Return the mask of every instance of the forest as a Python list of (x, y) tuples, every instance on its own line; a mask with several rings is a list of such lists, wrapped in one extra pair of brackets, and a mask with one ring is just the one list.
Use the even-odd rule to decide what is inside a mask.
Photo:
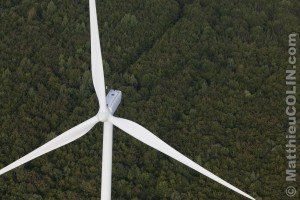
[[(122, 101), (115, 115), (135, 121), (148, 129), (167, 143), (208, 170), (259, 200), (300, 199), (299, 191), (292, 199), (285, 194), (287, 165), (286, 150), (288, 120), (285, 114), (286, 70), (289, 66), (288, 59), (288, 34), (300, 32), (300, 0), (222, 0), (96, 0), (97, 12), (106, 83), (107, 87), (121, 90), (123, 94)], [(99, 108), (92, 82), (90, 46), (89, 8), (87, 0), (9, 0), (0, 2), (0, 168), (4, 167), (72, 127), (95, 115)], [(114, 127), (112, 200), (231, 200), (245, 199), (236, 193), (140, 142)], [(79, 199), (100, 199), (102, 146), (102, 123), (98, 123), (87, 135), (72, 143), (36, 159), (0, 177), (0, 196), (2, 200)], [(299, 61), (300, 51), (296, 52)], [(298, 163), (297, 168), (298, 175), (300, 170)], [(295, 106), (300, 110), (299, 103)], [(300, 46), (299, 34), (297, 40)]]

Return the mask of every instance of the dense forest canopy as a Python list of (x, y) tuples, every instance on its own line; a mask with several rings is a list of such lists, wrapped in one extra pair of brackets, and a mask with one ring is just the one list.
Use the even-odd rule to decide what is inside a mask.
[[(178, 0), (97, 0), (97, 8), (106, 82), (107, 86), (123, 91), (123, 100), (115, 115), (138, 122), (175, 148), (207, 169), (258, 199), (285, 199), (285, 172), (287, 165), (285, 152), (287, 121), (285, 114), (285, 70), (288, 65), (288, 34), (300, 31), (299, 1), (295, 0), (244, 0), (240, 1)], [(88, 1), (70, 0), (10, 0), (1, 2), (0, 11), (0, 169), (77, 124), (97, 113), (98, 104), (92, 83), (90, 65), (90, 37)], [(114, 133), (112, 199), (169, 199), (173, 200), (198, 199), (242, 199), (239, 195), (143, 144), (115, 128)], [(102, 143), (102, 125), (98, 124), (93, 130), (79, 140), (43, 156), (0, 177), (0, 199), (100, 199)]]

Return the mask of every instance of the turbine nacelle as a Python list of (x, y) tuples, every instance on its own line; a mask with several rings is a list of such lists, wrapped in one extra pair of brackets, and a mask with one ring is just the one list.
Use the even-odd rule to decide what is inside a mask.
[(117, 90), (111, 89), (108, 93), (106, 97), (106, 108), (100, 109), (98, 113), (97, 114), (97, 119), (98, 117), (99, 121), (104, 122), (108, 121), (109, 117), (112, 116), (117, 109), (121, 101), (122, 96), (122, 92), (119, 90)]
[(108, 93), (106, 97), (106, 104), (107, 108), (110, 112), (111, 114), (115, 114), (114, 113), (117, 109), (121, 101), (122, 96), (122, 92), (119, 90), (117, 90), (111, 89)]

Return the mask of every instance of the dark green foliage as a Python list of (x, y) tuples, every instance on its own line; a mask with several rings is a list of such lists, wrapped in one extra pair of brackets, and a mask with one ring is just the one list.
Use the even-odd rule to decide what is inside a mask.
[[(295, 0), (287, 1), (263, 1), (155, 0), (103, 0), (97, 2), (99, 25), (105, 72), (106, 84), (123, 91), (123, 100), (116, 114), (140, 123), (176, 149), (217, 175), (259, 199), (284, 199), (285, 171), (287, 166), (285, 156), (285, 137), (287, 125), (284, 113), (285, 71), (287, 56), (288, 34), (299, 29), (299, 2)], [(97, 113), (98, 104), (92, 84), (90, 68), (90, 42), (88, 1), (54, 0), (41, 1), (33, 0), (12, 0), (1, 3), (0, 10), (1, 29), (0, 34), (0, 169), (68, 129)], [(112, 199), (169, 199), (173, 200), (196, 199), (241, 199), (242, 197), (162, 154), (148, 147), (115, 128), (114, 134)], [(0, 177), (0, 199), (99, 199), (101, 179), (102, 129), (100, 123), (82, 139), (45, 155)]]

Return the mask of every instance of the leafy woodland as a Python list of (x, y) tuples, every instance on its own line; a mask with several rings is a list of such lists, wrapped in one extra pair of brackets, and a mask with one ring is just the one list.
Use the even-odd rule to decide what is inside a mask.
[[(135, 121), (147, 128), (173, 147), (212, 172), (258, 199), (285, 199), (285, 172), (287, 165), (285, 148), (287, 123), (285, 112), (285, 70), (288, 65), (288, 34), (300, 31), (299, 1), (295, 0), (245, 0), (239, 1), (177, 0), (97, 0), (97, 8), (101, 42), (107, 86), (123, 91), (123, 100), (115, 115)], [(97, 113), (98, 104), (92, 83), (90, 64), (90, 42), (88, 1), (70, 0), (10, 0), (0, 2), (0, 169), (56, 136)], [(183, 200), (190, 199), (244, 199), (232, 191), (141, 143), (115, 127), (114, 132), (112, 200), (160, 199)], [(28, 200), (49, 199), (100, 199), (102, 143), (102, 124), (100, 123), (81, 139), (32, 161), (0, 177), (0, 199), (24, 199)]]

